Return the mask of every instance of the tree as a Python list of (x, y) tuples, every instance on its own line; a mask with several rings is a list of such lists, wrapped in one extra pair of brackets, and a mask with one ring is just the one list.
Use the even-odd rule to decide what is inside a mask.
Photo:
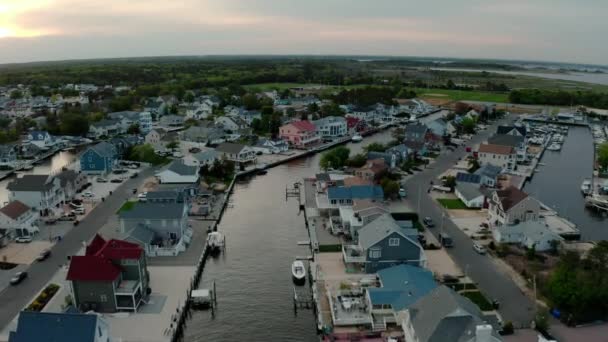
[(466, 117), (461, 121), (461, 123), (460, 124), (462, 132), (466, 134), (474, 134), (475, 132), (476, 123), (475, 122), (473, 119)]
[(449, 187), (453, 192), (456, 185), (456, 178), (453, 176), (447, 176), (444, 180), (443, 182), (444, 186)]
[(475, 158), (470, 158), (468, 162), (469, 169), (468, 170), (469, 173), (473, 173), (480, 168), (480, 165), (479, 161)]
[(192, 103), (193, 102), (195, 97), (194, 96), (193, 92), (189, 91), (184, 96), (184, 101), (188, 103)]
[(323, 104), (319, 110), (321, 117), (334, 116), (342, 116), (344, 115), (344, 111), (340, 108), (338, 104), (334, 103), (325, 103), (327, 104)]
[(398, 197), (400, 186), (398, 182), (387, 177), (386, 177), (381, 180), (380, 184), (383, 190), (385, 198), (387, 198), (394, 199)]
[(112, 99), (109, 104), (109, 107), (112, 112), (124, 111), (129, 110), (131, 109), (134, 101), (133, 97), (129, 95), (125, 96), (119, 96)]
[(608, 143), (603, 143), (598, 147), (597, 152), (598, 158), (598, 162), (601, 168), (605, 170), (608, 170)]
[(307, 112), (312, 113), (318, 112), (320, 110), (319, 106), (316, 103), (312, 102), (314, 103), (310, 103), (307, 107)]
[(195, 119), (191, 118), (189, 118), (185, 120), (184, 125), (187, 128), (194, 126), (198, 126), (199, 122)]
[(179, 142), (177, 141), (172, 141), (168, 143), (167, 142), (166, 147), (168, 149), (174, 149), (179, 147)]
[(135, 161), (145, 162), (150, 163), (154, 165), (159, 165), (165, 163), (167, 159), (158, 155), (150, 144), (144, 144), (142, 145), (138, 145), (131, 148), (126, 155), (127, 155), (127, 159)]
[(367, 158), (366, 155), (359, 153), (349, 158), (346, 163), (346, 166), (353, 167), (362, 167), (367, 162)]
[(105, 114), (102, 112), (94, 112), (89, 114), (89, 121), (92, 122), (97, 122), (102, 120), (105, 118)]
[(19, 99), (23, 97), (23, 95), (21, 91), (19, 90), (13, 90), (12, 92), (11, 90), (10, 97), (12, 99)]
[(260, 102), (255, 94), (247, 94), (242, 97), (242, 102), (246, 110), (257, 110), (261, 108), (261, 106)]
[(89, 129), (89, 121), (87, 116), (83, 114), (79, 113), (71, 112), (65, 112), (59, 115), (60, 127), (60, 133), (64, 135), (83, 136), (87, 134)]
[(321, 157), (319, 164), (322, 169), (327, 170), (331, 168), (335, 169), (343, 167), (348, 159), (350, 153), (349, 149), (343, 146), (338, 147), (334, 148), (329, 151), (324, 153)]
[(449, 79), (446, 84), (447, 89), (453, 89), (457, 88), (455, 83), (450, 79)]
[(364, 150), (368, 152), (385, 152), (387, 148), (386, 147), (386, 146), (380, 143), (374, 142), (376, 143), (372, 143), (364, 147)]
[(139, 124), (132, 124), (127, 130), (127, 134), (140, 134), (140, 129)]

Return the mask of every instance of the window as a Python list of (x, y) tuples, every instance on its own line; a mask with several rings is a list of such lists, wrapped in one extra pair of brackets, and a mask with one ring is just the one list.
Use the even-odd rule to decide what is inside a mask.
[(398, 247), (400, 243), (400, 239), (398, 238), (389, 238), (389, 246), (394, 247)]
[(377, 259), (381, 257), (381, 249), (377, 248), (373, 248), (375, 249), (371, 249), (369, 254), (370, 258), (375, 259)]
[(103, 294), (101, 295), (100, 296), (100, 301), (104, 303), (107, 302), (107, 295)]

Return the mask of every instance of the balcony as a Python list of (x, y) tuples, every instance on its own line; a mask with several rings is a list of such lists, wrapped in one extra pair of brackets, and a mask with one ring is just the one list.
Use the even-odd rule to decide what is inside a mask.
[(327, 295), (330, 303), (333, 323), (337, 326), (371, 325), (373, 321), (369, 305), (363, 292), (357, 291), (340, 291), (333, 297), (329, 291)]
[(349, 264), (350, 263), (355, 263), (360, 264), (366, 262), (366, 252), (360, 246), (356, 245), (343, 245), (342, 250), (343, 255), (345, 263)]

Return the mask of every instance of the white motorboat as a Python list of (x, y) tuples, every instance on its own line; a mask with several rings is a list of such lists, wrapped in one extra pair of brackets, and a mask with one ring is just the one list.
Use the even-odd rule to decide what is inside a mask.
[(592, 183), (590, 179), (585, 179), (582, 184), (581, 186), (581, 190), (582, 194), (586, 196), (591, 194), (593, 191), (592, 187)]
[(363, 137), (359, 134), (358, 133), (354, 135), (351, 139), (352, 142), (361, 142), (363, 139)]
[(215, 231), (216, 232), (212, 232), (208, 233), (207, 240), (207, 245), (211, 253), (219, 252), (220, 250), (224, 248), (225, 244), (225, 239), (224, 235), (219, 232)]
[(554, 151), (560, 151), (561, 149), (561, 145), (557, 143), (553, 143), (547, 147), (547, 150)]
[(292, 272), (292, 276), (294, 280), (294, 282), (299, 283), (301, 283), (305, 281), (306, 275), (306, 270), (303, 261), (297, 260), (295, 260), (292, 264), (291, 270)]

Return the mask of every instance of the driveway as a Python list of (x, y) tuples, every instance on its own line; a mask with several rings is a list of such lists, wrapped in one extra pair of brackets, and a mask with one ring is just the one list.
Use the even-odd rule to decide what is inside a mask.
[(128, 197), (132, 195), (132, 189), (137, 187), (145, 178), (154, 174), (156, 168), (150, 168), (140, 173), (140, 177), (126, 181), (101, 203), (76, 226), (63, 236), (63, 240), (52, 247), (52, 256), (43, 263), (33, 263), (28, 269), (28, 278), (20, 285), (13, 287), (9, 287), (0, 293), (0, 302), (2, 306), (0, 313), (0, 326), (5, 327), (23, 307), (52, 277), (56, 272), (59, 266), (68, 262), (67, 257), (74, 254), (82, 247), (83, 243), (90, 240), (106, 222), (110, 216), (114, 214)]
[[(533, 301), (522, 293), (518, 287), (509, 276), (499, 271), (488, 257), (477, 254), (472, 248), (472, 242), (467, 235), (460, 230), (449, 218), (447, 214), (427, 193), (431, 181), (435, 181), (437, 177), (455, 164), (458, 160), (466, 155), (464, 148), (460, 147), (455, 152), (440, 155), (432, 167), (414, 176), (406, 181), (406, 185), (409, 196), (408, 200), (412, 208), (420, 208), (420, 217), (429, 216), (435, 221), (436, 225), (432, 230), (436, 236), (440, 233), (442, 216), (445, 214), (443, 230), (451, 236), (455, 245), (447, 251), (460, 267), (467, 270), (467, 275), (477, 283), (481, 291), (490, 299), (494, 299), (500, 302), (500, 313), (505, 321), (512, 321), (516, 327), (528, 326), (533, 319), (534, 315), (533, 308)], [(505, 118), (494, 124), (488, 129), (475, 136), (467, 145), (473, 145), (484, 141), (495, 130), (497, 125), (510, 122), (513, 118)]]

